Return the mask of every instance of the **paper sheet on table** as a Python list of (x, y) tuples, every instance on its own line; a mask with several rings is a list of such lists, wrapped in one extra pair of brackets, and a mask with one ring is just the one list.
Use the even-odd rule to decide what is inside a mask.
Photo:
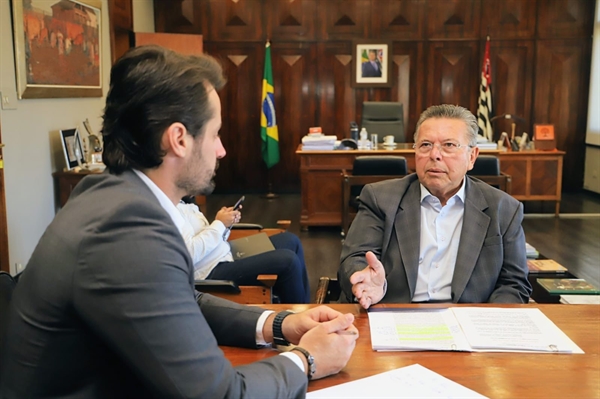
[(485, 398), (485, 397), (418, 364), (409, 366), (386, 372), (369, 377), (323, 389), (307, 393), (306, 398), (310, 399), (327, 398), (417, 398)]
[(457, 307), (452, 310), (470, 344), (474, 351), (521, 351), (583, 353), (581, 349), (549, 319), (538, 308), (497, 308), (475, 307)]
[(582, 353), (584, 352), (538, 309), (533, 308), (455, 307), (446, 309), (417, 309), (401, 310), (377, 309), (369, 312), (369, 322), (373, 349), (380, 351), (404, 351), (427, 350), (489, 352), (531, 352), (550, 353), (554, 352), (573, 353)]
[(385, 311), (372, 311), (368, 312), (373, 350), (402, 350), (406, 351), (427, 350), (458, 351), (467, 351), (471, 350), (454, 315), (446, 309), (421, 309), (417, 310)]

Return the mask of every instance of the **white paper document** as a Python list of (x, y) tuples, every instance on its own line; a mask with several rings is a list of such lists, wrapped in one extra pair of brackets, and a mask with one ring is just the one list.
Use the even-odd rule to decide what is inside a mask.
[(483, 352), (530, 352), (551, 353), (555, 352), (574, 353), (584, 352), (538, 309), (531, 308), (456, 307), (445, 309), (374, 310), (369, 312), (369, 320), (373, 350), (388, 351), (396, 350), (401, 351), (429, 350)]
[(310, 399), (327, 398), (342, 398), (346, 399), (355, 398), (471, 398), (485, 398), (485, 397), (418, 364), (404, 367), (350, 382), (327, 388), (307, 393), (306, 398)]

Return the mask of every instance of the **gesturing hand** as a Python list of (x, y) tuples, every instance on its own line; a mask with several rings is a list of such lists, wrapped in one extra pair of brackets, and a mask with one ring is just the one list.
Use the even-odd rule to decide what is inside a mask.
[(353, 293), (363, 308), (367, 309), (372, 305), (377, 303), (384, 297), (385, 271), (382, 264), (371, 251), (366, 253), (366, 258), (368, 265), (365, 269), (354, 273), (350, 278)]

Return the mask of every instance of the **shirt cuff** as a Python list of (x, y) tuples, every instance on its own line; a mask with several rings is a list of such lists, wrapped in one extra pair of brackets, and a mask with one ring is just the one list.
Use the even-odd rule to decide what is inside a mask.
[(267, 310), (262, 313), (257, 322), (255, 334), (257, 347), (258, 346), (265, 346), (270, 345), (270, 344), (266, 342), (264, 338), (263, 331), (264, 325), (268, 317), (271, 313), (274, 313), (274, 311)]
[(294, 362), (300, 369), (304, 373), (306, 374), (306, 372), (303, 361), (302, 360), (299, 355), (290, 351), (291, 352), (286, 352), (280, 353), (280, 356), (284, 356), (288, 358)]

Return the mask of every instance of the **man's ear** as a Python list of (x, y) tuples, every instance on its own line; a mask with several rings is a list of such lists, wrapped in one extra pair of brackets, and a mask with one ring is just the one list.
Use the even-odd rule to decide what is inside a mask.
[(474, 164), (479, 154), (479, 148), (477, 147), (475, 147), (471, 149), (470, 153), (469, 166), (467, 170), (472, 170), (474, 166)]
[(178, 157), (184, 157), (190, 149), (191, 141), (186, 128), (181, 122), (175, 122), (168, 127), (165, 131), (162, 138), (162, 146), (163, 150)]

